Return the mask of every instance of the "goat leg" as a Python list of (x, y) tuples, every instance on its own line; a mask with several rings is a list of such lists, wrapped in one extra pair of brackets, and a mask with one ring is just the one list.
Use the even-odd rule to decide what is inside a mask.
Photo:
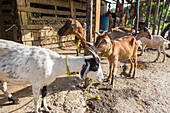
[(113, 69), (111, 82), (111, 89), (114, 88), (114, 83), (116, 71), (117, 64), (117, 60), (115, 61), (114, 61), (113, 65)]
[(133, 61), (134, 64), (133, 65), (134, 69), (133, 76), (131, 77), (135, 78), (136, 77), (137, 65), (137, 50), (134, 56), (133, 55), (134, 63)]
[(38, 87), (36, 83), (36, 85), (33, 84), (32, 86), (32, 90), (34, 98), (35, 109), (34, 107), (35, 111), (35, 113), (42, 113), (40, 110), (39, 106), (40, 92), (40, 87)]
[(108, 83), (112, 77), (113, 64), (112, 62), (109, 62), (109, 77), (107, 79)]
[(44, 86), (42, 90), (42, 102), (41, 107), (44, 107), (45, 111), (48, 112), (52, 109), (48, 106), (47, 105), (46, 101), (47, 91), (47, 86)]
[(166, 61), (165, 60), (166, 54), (164, 47), (164, 43), (162, 46), (161, 44), (161, 49), (163, 52), (164, 58), (163, 56), (163, 61), (162, 62)]
[(15, 104), (19, 104), (20, 102), (18, 99), (13, 96), (12, 95), (7, 89), (7, 82), (4, 82), (0, 81), (1, 85), (0, 83), (0, 88), (5, 95), (8, 99), (8, 101), (11, 101)]
[(158, 47), (157, 50), (158, 54), (156, 59), (153, 61), (155, 62), (159, 59), (160, 53), (160, 47)]
[(129, 59), (131, 66), (129, 73), (129, 77), (130, 77), (134, 66), (134, 61), (133, 63), (132, 58)]
[(142, 50), (140, 54), (140, 56), (142, 56), (144, 52), (144, 50), (146, 46), (147, 45), (143, 45), (142, 43)]

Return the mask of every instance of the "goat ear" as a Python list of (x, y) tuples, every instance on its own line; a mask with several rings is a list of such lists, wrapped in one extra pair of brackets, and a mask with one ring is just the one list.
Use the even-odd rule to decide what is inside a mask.
[(87, 74), (89, 71), (90, 67), (90, 63), (87, 61), (86, 60), (86, 65), (84, 65), (81, 71), (81, 78), (84, 79), (86, 78)]
[(110, 39), (111, 38), (104, 38), (107, 43), (111, 42)]
[(144, 27), (144, 30), (145, 32), (149, 30), (147, 27)]
[(76, 29), (77, 28), (77, 24), (71, 24), (71, 28)]

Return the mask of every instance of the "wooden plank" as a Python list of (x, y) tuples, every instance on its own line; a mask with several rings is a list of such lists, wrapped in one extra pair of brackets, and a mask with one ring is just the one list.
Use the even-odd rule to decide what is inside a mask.
[(2, 8), (2, 10), (7, 10), (12, 9), (12, 8), (11, 4), (6, 4), (1, 6)]
[(18, 6), (18, 10), (20, 11), (29, 12), (44, 13), (49, 14), (56, 14), (56, 11), (54, 10), (44, 9), (36, 8), (28, 7)]
[[(95, 32), (100, 32), (99, 31), (100, 23), (100, 8), (101, 0), (95, 0)], [(95, 42), (96, 42), (97, 34), (95, 33), (94, 36), (95, 34), (94, 41)]]
[(58, 10), (56, 14), (59, 15), (71, 15), (71, 12), (69, 11), (60, 11)]
[[(82, 12), (76, 12), (76, 16), (86, 16), (86, 13)], [(95, 15), (94, 14), (94, 16), (95, 16)]]
[(27, 25), (28, 23), (28, 17), (26, 12), (21, 12), (21, 15), (22, 25)]
[[(24, 30), (36, 30), (45, 29), (45, 28), (50, 26), (46, 25), (21, 25), (21, 29)], [(62, 26), (58, 24), (59, 25), (50, 25), (53, 27), (57, 29), (61, 28)]]
[(34, 20), (41, 21), (47, 20), (52, 21), (52, 20), (57, 21), (61, 21), (66, 20), (66, 18), (58, 17), (50, 17), (44, 16), (41, 18), (37, 18), (31, 17), (30, 20)]
[(41, 4), (48, 5), (53, 5), (57, 2), (59, 1), (53, 0), (27, 0), (28, 2)]
[(86, 10), (86, 4), (79, 3), (74, 1), (74, 7), (77, 9), (82, 9)]
[(17, 5), (24, 6), (25, 6), (25, 0), (17, 0)]
[(156, 34), (155, 33), (157, 22), (158, 14), (159, 8), (160, 0), (157, 0), (155, 10), (156, 10), (154, 14), (154, 23), (152, 31), (152, 35)]
[(57, 13), (55, 10), (43, 9), (38, 8), (26, 7), (18, 6), (18, 10), (20, 11), (29, 12), (33, 12), (40, 13), (51, 14), (64, 15), (71, 15), (70, 11), (59, 11), (58, 9)]

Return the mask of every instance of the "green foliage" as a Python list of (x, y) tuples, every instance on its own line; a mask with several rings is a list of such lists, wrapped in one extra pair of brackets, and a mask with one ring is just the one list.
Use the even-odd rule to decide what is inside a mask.
[[(149, 26), (152, 30), (153, 26), (154, 22), (153, 23), (154, 18), (154, 16), (153, 18), (156, 8), (155, 10), (156, 6), (156, 2), (152, 2), (152, 6), (150, 20), (150, 26)], [(161, 20), (160, 28), (162, 28), (162, 26), (165, 16), (166, 11), (168, 8), (168, 3), (166, 2), (164, 6), (164, 8)], [(159, 7), (158, 16), (157, 23), (157, 27), (158, 29), (158, 25), (160, 17), (162, 12), (163, 2), (161, 2)], [(142, 14), (144, 18), (143, 17), (144, 22), (146, 20), (147, 8), (147, 6), (145, 10), (144, 8), (144, 5), (147, 5), (147, 2), (145, 2), (144, 4), (143, 2), (142, 9), (143, 11), (144, 9), (144, 13)], [(127, 25), (127, 27), (130, 27), (131, 29), (132, 25), (132, 21), (133, 13), (131, 13), (130, 16), (130, 20), (128, 20)], [(167, 19), (168, 18), (170, 18), (170, 11), (168, 11)], [(124, 9), (124, 15), (125, 17), (126, 8), (125, 6)], [(120, 20), (117, 14), (117, 18), (116, 18), (118, 22)], [(111, 9), (112, 12), (115, 12), (115, 9)], [(165, 23), (164, 27), (167, 27), (165, 26), (169, 23)], [(130, 10), (130, 6), (128, 6), (128, 10)], [(125, 22), (125, 19), (123, 19), (124, 21), (123, 26)], [(117, 23), (116, 26), (118, 26)]]

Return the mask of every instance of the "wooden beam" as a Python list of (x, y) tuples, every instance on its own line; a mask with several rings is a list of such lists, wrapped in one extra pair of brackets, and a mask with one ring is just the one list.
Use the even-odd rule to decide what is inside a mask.
[(146, 19), (145, 24), (146, 22), (146, 27), (149, 27), (150, 13), (151, 15), (152, 2), (154, 0), (148, 0), (147, 4), (148, 8), (147, 10)]
[(91, 42), (92, 34), (92, 22), (93, 8), (93, 0), (87, 0), (87, 11), (86, 15), (87, 29), (87, 33), (86, 40), (90, 42)]
[(161, 22), (162, 17), (164, 8), (165, 2), (165, 0), (163, 0), (163, 4), (161, 14), (159, 20), (158, 28), (157, 35), (159, 35), (159, 33)]
[[(101, 0), (95, 0), (96, 4), (95, 2), (95, 32), (100, 32), (99, 31), (100, 27), (100, 8)], [(94, 42), (96, 42), (97, 34), (95, 33), (94, 37), (95, 35), (94, 39)]]
[(70, 6), (71, 18), (74, 18), (74, 11), (73, 0), (69, 0)]
[(152, 31), (152, 35), (156, 34), (155, 33), (157, 22), (158, 14), (160, 2), (160, 0), (157, 0), (156, 3), (155, 11), (154, 16), (154, 23)]
[(0, 16), (1, 14), (0, 19), (0, 39), (2, 39), (3, 29), (3, 21), (4, 23), (3, 19), (2, 6), (2, 0), (0, 2)]
[(166, 20), (169, 9), (170, 4), (169, 6), (168, 4), (168, 9), (167, 7), (166, 12), (164, 18), (163, 24), (161, 30), (161, 34), (163, 32), (165, 21)]
[(139, 17), (139, 0), (135, 1), (137, 2), (136, 9), (136, 22), (135, 33), (137, 34), (138, 29)]
[[(92, 34), (92, 21), (93, 15), (92, 17), (93, 13), (93, 0), (87, 0), (87, 6), (86, 7), (87, 11), (86, 18), (87, 27), (87, 31), (86, 35), (87, 33), (86, 40), (89, 42), (91, 42)], [(87, 77), (85, 80), (85, 86), (86, 88), (89, 84), (89, 80)], [(86, 52), (86, 56), (87, 55), (90, 53), (88, 51), (84, 51)]]

